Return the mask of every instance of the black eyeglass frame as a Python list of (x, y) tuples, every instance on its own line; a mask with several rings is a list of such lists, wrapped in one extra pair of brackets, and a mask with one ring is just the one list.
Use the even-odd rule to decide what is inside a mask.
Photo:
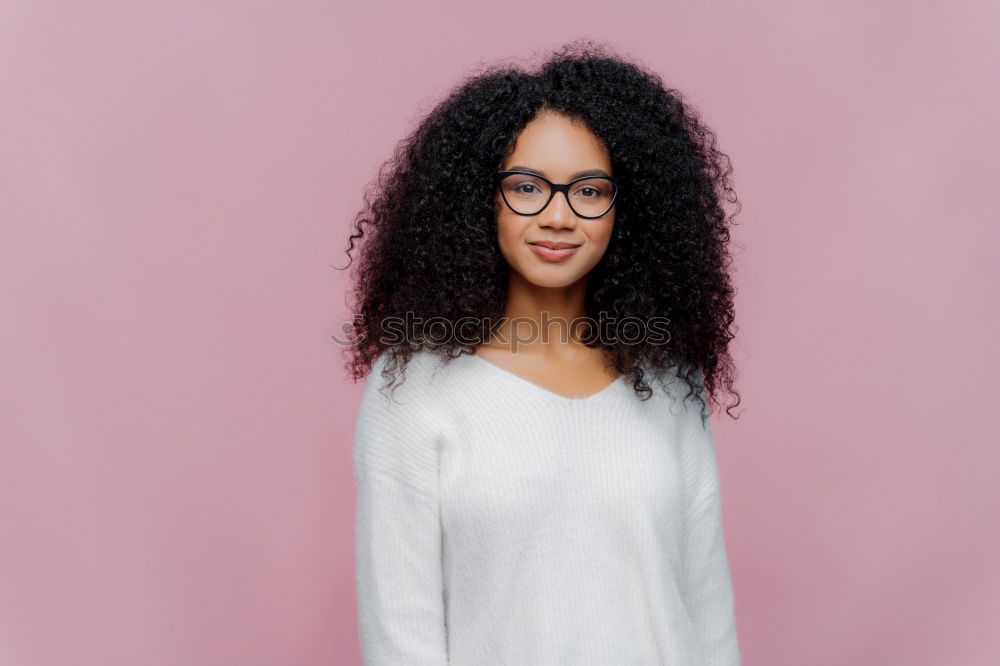
[[(537, 211), (533, 213), (523, 213), (515, 209), (507, 200), (502, 188), (500, 188), (501, 197), (509, 209), (517, 214), (527, 216), (534, 216), (540, 214), (549, 204), (557, 193), (563, 192), (567, 202), (574, 214), (584, 219), (598, 219), (607, 215), (615, 205), (619, 188), (617, 181), (613, 177), (603, 176), (583, 176), (564, 184), (556, 184), (536, 173), (518, 170), (497, 171), (496, 178), (498, 185), (506, 176), (518, 174), (531, 176), (542, 180), (550, 186), (550, 196), (543, 206)], [(569, 198), (569, 188), (581, 180), (603, 179), (610, 181), (613, 186), (613, 192), (610, 204), (604, 212), (596, 216), (581, 215), (573, 206)]]

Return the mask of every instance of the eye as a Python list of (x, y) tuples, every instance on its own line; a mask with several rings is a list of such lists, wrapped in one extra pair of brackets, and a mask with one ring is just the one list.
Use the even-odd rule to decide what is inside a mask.
[(534, 191), (527, 191), (520, 189), (525, 187), (538, 189), (533, 184), (529, 183), (524, 183), (518, 186), (514, 189), (523, 193), (530, 194)]
[(587, 186), (581, 189), (580, 192), (583, 193), (588, 192), (593, 193), (587, 196), (591, 197), (600, 195), (600, 192), (595, 188)]

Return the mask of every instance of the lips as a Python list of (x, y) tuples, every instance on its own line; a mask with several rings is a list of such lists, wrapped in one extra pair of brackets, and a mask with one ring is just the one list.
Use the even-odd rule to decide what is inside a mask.
[(574, 248), (580, 246), (577, 244), (566, 242), (542, 241), (528, 242), (532, 245), (536, 245), (553, 249), (561, 249)]
[(566, 242), (539, 241), (528, 243), (532, 251), (538, 256), (544, 260), (552, 262), (561, 261), (573, 255), (577, 250), (580, 245)]

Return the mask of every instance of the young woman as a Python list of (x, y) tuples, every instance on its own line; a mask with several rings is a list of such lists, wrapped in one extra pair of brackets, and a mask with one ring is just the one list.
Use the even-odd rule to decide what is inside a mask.
[[(676, 666), (736, 666), (739, 662), (733, 595), (723, 532), (718, 473), (707, 409), (721, 388), (732, 392), (733, 291), (727, 274), (729, 233), (722, 201), (733, 201), (728, 159), (682, 96), (633, 63), (589, 45), (568, 45), (536, 71), (495, 68), (472, 77), (433, 110), (399, 149), (357, 218), (351, 240), (363, 239), (357, 274), (353, 376), (368, 375), (355, 431), (357, 597), (364, 662), (377, 665), (493, 665), (670, 664)], [(383, 387), (377, 378), (406, 380)]]

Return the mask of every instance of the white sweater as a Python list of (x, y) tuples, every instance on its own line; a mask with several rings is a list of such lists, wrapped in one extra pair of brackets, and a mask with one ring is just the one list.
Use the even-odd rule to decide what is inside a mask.
[(381, 374), (387, 355), (380, 356), (366, 382), (355, 433), (357, 601), (363, 662), (371, 666), (615, 665), (734, 666), (740, 664), (732, 589), (723, 533), (717, 468), (710, 428), (701, 425), (698, 400), (681, 401), (688, 388), (674, 375), (645, 375), (656, 394), (643, 402), (624, 376), (595, 394), (582, 398), (563, 397), (477, 356), (462, 356), (446, 365), (430, 352), (417, 352), (390, 400)]

